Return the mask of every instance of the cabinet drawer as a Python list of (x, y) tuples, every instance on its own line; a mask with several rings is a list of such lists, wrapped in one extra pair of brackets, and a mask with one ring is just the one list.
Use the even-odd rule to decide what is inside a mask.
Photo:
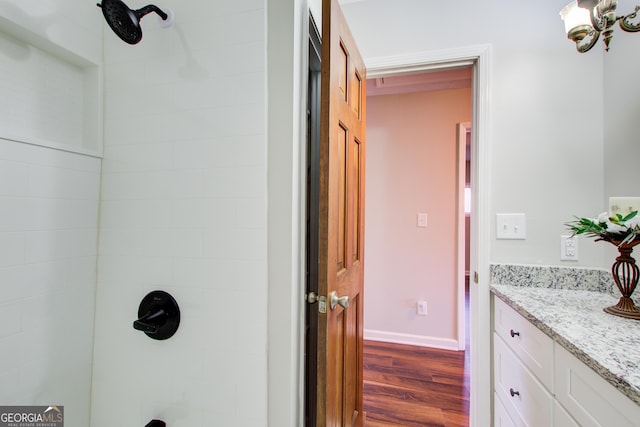
[(498, 298), (494, 296), (494, 327), (497, 334), (502, 337), (507, 345), (545, 386), (549, 390), (553, 392), (553, 340), (542, 332), (527, 320)]
[(494, 392), (494, 416), (493, 427), (517, 427), (513, 422), (509, 416), (507, 411), (498, 397)]
[(545, 388), (522, 363), (509, 348), (498, 334), (494, 334), (494, 385), (495, 391), (516, 426), (540, 427), (541, 426), (552, 426), (553, 404), (553, 399), (551, 395)]
[(561, 346), (557, 344), (556, 351), (555, 373), (556, 379), (556, 398), (571, 414), (578, 424), (584, 427), (637, 427), (640, 423), (640, 407), (620, 392), (587, 366), (581, 362)]

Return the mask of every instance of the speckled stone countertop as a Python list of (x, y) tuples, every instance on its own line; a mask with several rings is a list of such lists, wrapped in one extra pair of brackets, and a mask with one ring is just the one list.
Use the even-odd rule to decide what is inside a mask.
[(564, 289), (529, 286), (518, 286), (499, 284), (491, 284), (491, 291), (545, 333), (636, 403), (640, 405), (640, 321), (623, 318), (605, 313), (603, 308), (617, 303), (618, 299), (609, 293), (574, 289)]

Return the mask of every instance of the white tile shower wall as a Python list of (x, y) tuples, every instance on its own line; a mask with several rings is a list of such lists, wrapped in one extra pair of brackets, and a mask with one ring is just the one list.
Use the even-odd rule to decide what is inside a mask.
[[(238, 427), (267, 425), (267, 334), (266, 147), (265, 0), (179, 1), (166, 0), (163, 6), (173, 9), (177, 20), (171, 29), (159, 29), (154, 19), (143, 20), (144, 37), (140, 45), (128, 46), (107, 30), (105, 34), (105, 132), (93, 388), (92, 427), (142, 426), (155, 417), (174, 427), (221, 425)], [(154, 341), (131, 327), (142, 296), (156, 288), (171, 292), (180, 304), (182, 319), (176, 335), (165, 341)]]
[(0, 350), (0, 402), (5, 405), (57, 404), (65, 406), (66, 424), (72, 427), (87, 427), (89, 420), (93, 338), (98, 213), (101, 161), (96, 158), (0, 139)]
[(83, 70), (44, 51), (0, 32), (0, 49), (13, 52), (22, 51), (22, 55), (8, 56), (1, 61), (2, 67), (2, 79), (0, 79), (0, 89), (3, 95), (0, 99), (0, 128), (3, 134), (21, 138), (43, 140), (56, 143), (64, 143), (77, 148), (82, 146), (83, 94)]

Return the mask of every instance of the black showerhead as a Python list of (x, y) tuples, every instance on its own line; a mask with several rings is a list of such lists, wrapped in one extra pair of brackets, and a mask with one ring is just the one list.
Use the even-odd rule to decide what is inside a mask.
[(97, 6), (101, 8), (104, 16), (111, 29), (125, 42), (131, 44), (137, 44), (142, 38), (142, 30), (140, 24), (140, 19), (151, 12), (156, 12), (165, 22), (167, 26), (171, 24), (172, 17), (154, 5), (148, 5), (138, 10), (132, 10), (121, 0), (102, 0), (102, 4), (98, 3)]

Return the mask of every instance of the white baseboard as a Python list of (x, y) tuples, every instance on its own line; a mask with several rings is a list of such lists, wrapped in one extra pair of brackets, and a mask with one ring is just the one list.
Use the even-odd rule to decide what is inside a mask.
[(364, 336), (365, 340), (379, 341), (399, 344), (403, 344), (442, 349), (456, 351), (460, 351), (459, 347), (458, 340), (418, 335), (381, 331), (366, 329), (364, 331)]

